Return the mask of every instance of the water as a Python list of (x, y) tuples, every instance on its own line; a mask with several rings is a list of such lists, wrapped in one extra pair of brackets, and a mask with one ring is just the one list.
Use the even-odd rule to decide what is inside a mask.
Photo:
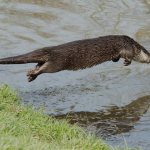
[[(118, 145), (124, 143), (124, 138), (129, 146), (140, 147), (145, 150), (149, 150), (150, 137), (150, 111), (149, 107), (150, 101), (150, 83), (149, 76), (150, 72), (149, 65), (145, 64), (141, 64), (133, 62), (129, 67), (123, 67), (123, 60), (117, 63), (107, 62), (92, 68), (84, 70), (80, 70), (75, 72), (69, 71), (64, 71), (53, 74), (45, 74), (38, 77), (34, 82), (28, 83), (26, 77), (26, 73), (28, 69), (33, 67), (36, 64), (16, 65), (0, 65), (0, 83), (7, 83), (17, 90), (22, 98), (23, 104), (31, 104), (36, 108), (43, 107), (46, 113), (48, 114), (66, 118), (65, 114), (71, 112), (72, 123), (77, 122), (88, 131), (96, 134), (97, 136), (102, 137), (109, 143), (113, 145)], [(111, 34), (125, 34), (134, 38), (148, 49), (150, 49), (150, 1), (146, 0), (122, 0), (118, 1), (112, 0), (75, 0), (59, 0), (55, 1), (51, 0), (0, 0), (0, 57), (12, 56), (29, 52), (37, 48), (56, 45), (75, 40), (94, 37)], [(112, 115), (107, 115), (112, 112)]]

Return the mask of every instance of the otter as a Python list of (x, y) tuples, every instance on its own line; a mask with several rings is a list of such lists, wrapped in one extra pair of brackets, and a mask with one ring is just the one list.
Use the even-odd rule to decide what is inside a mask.
[(17, 56), (4, 58), (0, 59), (0, 64), (18, 64), (33, 63), (37, 63), (37, 64), (34, 69), (29, 70), (27, 74), (28, 80), (30, 82), (36, 79), (38, 75), (42, 74), (43, 73), (53, 73), (58, 72), (64, 70), (75, 70), (88, 68), (102, 63), (107, 61), (111, 61), (115, 62), (119, 61), (120, 57), (124, 59), (124, 65), (127, 66), (131, 64), (132, 60), (143, 63), (150, 63), (150, 54), (146, 49), (133, 39), (128, 36), (124, 35), (109, 35), (107, 36), (103, 36), (96, 38), (79, 40), (77, 41), (70, 42), (56, 46), (46, 47), (21, 55)]

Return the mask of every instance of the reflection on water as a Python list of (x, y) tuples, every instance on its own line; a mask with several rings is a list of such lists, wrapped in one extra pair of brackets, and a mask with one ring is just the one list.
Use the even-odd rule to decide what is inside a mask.
[[(44, 107), (46, 113), (56, 115), (65, 114), (69, 112), (83, 112), (72, 114), (76, 121), (80, 121), (81, 115), (85, 126), (89, 130), (94, 132), (98, 135), (104, 136), (106, 131), (107, 133), (115, 135), (115, 140), (111, 137), (109, 142), (117, 145), (117, 139), (120, 143), (121, 138), (120, 133), (125, 132), (127, 142), (129, 146), (141, 146), (148, 150), (149, 150), (150, 115), (150, 111), (148, 108), (148, 101), (144, 99), (145, 100), (135, 103), (140, 103), (141, 106), (136, 106), (132, 100), (146, 95), (150, 95), (150, 82), (149, 78), (150, 72), (149, 65), (144, 64), (132, 63), (132, 65), (127, 67), (123, 67), (121, 62), (116, 63), (108, 62), (87, 70), (72, 72), (65, 71), (53, 74), (48, 74), (42, 75), (34, 82), (28, 83), (25, 75), (27, 70), (36, 64), (16, 65), (0, 65), (0, 83), (6, 83), (17, 89), (21, 96), (24, 104), (32, 104), (37, 108)], [(108, 34), (126, 34), (133, 37), (148, 49), (150, 49), (150, 0), (122, 0), (118, 1), (114, 0), (59, 0), (0, 0), (0, 57), (16, 55), (28, 52), (40, 47), (56, 45), (62, 43), (79, 39), (95, 37)], [(87, 126), (85, 119), (87, 114), (89, 121), (89, 126)], [(110, 126), (110, 131), (108, 132), (108, 128), (104, 126)], [(137, 108), (142, 111), (138, 114)], [(141, 115), (148, 109), (142, 117)], [(113, 112), (113, 116), (109, 114)], [(113, 107), (107, 108), (110, 106), (115, 106)], [(147, 103), (147, 106), (143, 103)]]
[(140, 119), (147, 111), (149, 109), (150, 103), (150, 96), (145, 96), (140, 98), (139, 98), (136, 100), (127, 105), (122, 107), (114, 106), (110, 106), (104, 110), (99, 112), (71, 112), (64, 115), (60, 115), (54, 116), (58, 119), (62, 119), (66, 118), (70, 121), (69, 122), (73, 124), (76, 123), (81, 126), (85, 128), (88, 132), (93, 132), (97, 135), (101, 137), (106, 137), (117, 134), (128, 132), (134, 128), (135, 123), (137, 123)]

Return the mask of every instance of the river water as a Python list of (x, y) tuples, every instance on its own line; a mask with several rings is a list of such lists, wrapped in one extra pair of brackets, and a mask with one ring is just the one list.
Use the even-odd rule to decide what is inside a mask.
[[(89, 69), (76, 71), (64, 71), (53, 74), (44, 74), (38, 77), (34, 82), (28, 83), (26, 77), (27, 70), (36, 64), (16, 65), (0, 65), (0, 83), (5, 83), (17, 90), (22, 99), (22, 103), (32, 105), (37, 109), (42, 107), (47, 114), (54, 115), (58, 118), (69, 118), (71, 123), (77, 123), (84, 128), (87, 132), (91, 132), (105, 139), (107, 143), (117, 146), (119, 145), (124, 147), (126, 142), (129, 147), (139, 147), (145, 150), (149, 150), (150, 144), (150, 85), (150, 66), (147, 64), (141, 64), (133, 62), (130, 66), (124, 67), (122, 60), (117, 63), (107, 62)], [(131, 36), (143, 45), (150, 50), (150, 1), (148, 0), (97, 0), (56, 0), (0, 0), (0, 58), (4, 57), (17, 55), (32, 51), (37, 48), (56, 45), (75, 40), (96, 37), (111, 34), (125, 34)]]

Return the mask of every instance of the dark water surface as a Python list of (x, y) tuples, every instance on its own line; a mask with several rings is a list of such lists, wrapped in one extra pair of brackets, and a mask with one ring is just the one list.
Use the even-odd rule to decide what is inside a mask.
[[(22, 98), (23, 104), (31, 104), (36, 108), (43, 107), (46, 113), (55, 115), (58, 118), (69, 118), (71, 123), (77, 123), (88, 131), (96, 134), (97, 136), (102, 137), (109, 143), (113, 145), (125, 145), (125, 140), (129, 146), (140, 147), (145, 150), (149, 150), (150, 144), (150, 83), (150, 67), (146, 64), (140, 64), (133, 62), (129, 67), (124, 67), (121, 60), (119, 63), (108, 62), (86, 70), (81, 70), (74, 72), (64, 71), (53, 74), (47, 74), (39, 76), (34, 82), (28, 83), (26, 77), (26, 73), (29, 68), (36, 64), (16, 65), (0, 65), (0, 83), (7, 83), (17, 90)], [(56, 45), (66, 42), (86, 38), (90, 38), (110, 34), (125, 34), (134, 38), (150, 50), (150, 0), (122, 0), (118, 1), (114, 0), (63, 0), (0, 0), (0, 57), (11, 56), (26, 53), (40, 47)]]

